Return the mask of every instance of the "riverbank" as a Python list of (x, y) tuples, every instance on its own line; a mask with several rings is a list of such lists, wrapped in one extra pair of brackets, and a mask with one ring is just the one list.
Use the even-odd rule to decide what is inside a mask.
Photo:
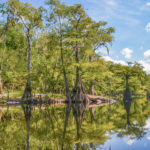
[[(44, 94), (33, 94), (33, 96), (30, 102), (28, 103), (39, 104), (56, 104), (69, 103), (69, 101), (64, 98), (56, 98), (48, 96), (50, 95)], [(10, 93), (9, 95), (6, 93), (0, 95), (0, 103), (3, 104), (14, 105), (23, 103), (27, 103), (27, 101), (23, 100), (21, 96), (15, 97), (14, 98), (14, 93)], [(87, 94), (88, 102), (86, 102), (93, 105), (97, 104), (95, 105), (100, 105), (106, 103), (107, 103), (111, 104), (116, 102), (117, 100), (103, 96), (101, 96), (91, 95)], [(71, 103), (76, 103), (75, 101), (71, 101)], [(80, 103), (80, 101), (77, 102)]]

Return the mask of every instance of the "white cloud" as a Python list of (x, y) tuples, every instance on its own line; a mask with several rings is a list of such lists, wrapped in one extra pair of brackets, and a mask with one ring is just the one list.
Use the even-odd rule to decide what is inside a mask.
[(132, 135), (130, 136), (128, 136), (124, 138), (124, 142), (129, 145), (130, 145), (130, 146), (136, 142), (136, 141)]
[(135, 139), (129, 139), (125, 142), (129, 145), (133, 145), (131, 144), (135, 143)]
[(114, 52), (110, 51), (108, 52), (106, 48), (103, 47), (96, 50), (97, 55), (98, 54), (103, 55), (108, 55), (108, 53), (111, 54)]
[(143, 70), (147, 72), (149, 75), (150, 73), (150, 64), (142, 60), (138, 61), (138, 63), (139, 63), (145, 68)]
[(108, 0), (104, 2), (107, 3), (105, 4), (112, 6), (116, 6), (119, 5), (115, 2), (117, 1), (112, 0)]
[[(128, 65), (125, 61), (121, 60), (117, 60), (110, 58), (112, 57), (107, 56), (103, 56), (103, 57), (106, 61), (110, 61), (116, 64), (127, 65)], [(142, 60), (138, 61), (138, 63), (140, 63), (144, 68), (143, 69), (146, 73), (150, 74), (150, 63), (148, 63)], [(147, 126), (145, 127), (148, 127), (148, 125), (150, 129), (150, 126), (149, 122), (147, 122)]]
[(115, 60), (108, 56), (103, 56), (103, 58), (107, 61), (111, 61), (117, 64), (126, 65), (128, 64), (124, 61), (122, 60)]
[(132, 50), (128, 48), (124, 48), (121, 53), (125, 58), (130, 59), (132, 56), (133, 50)]
[(150, 62), (150, 50), (146, 50), (148, 51), (144, 52), (144, 59), (145, 57), (147, 61)]
[(150, 32), (150, 22), (148, 23), (147, 24), (145, 27), (146, 32)]
[(150, 135), (148, 135), (147, 138), (150, 142)]
[(150, 6), (150, 2), (148, 2), (147, 1), (146, 6)]
[(99, 53), (104, 55), (108, 55), (108, 54), (107, 50), (103, 49), (100, 49), (96, 50), (96, 53), (99, 54)]
[(146, 121), (146, 125), (144, 127), (149, 129), (150, 127), (150, 118)]

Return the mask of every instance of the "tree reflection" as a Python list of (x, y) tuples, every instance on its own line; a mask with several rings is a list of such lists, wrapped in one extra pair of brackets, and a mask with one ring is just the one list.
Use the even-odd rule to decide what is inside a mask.
[(127, 119), (126, 124), (126, 128), (121, 130), (118, 134), (119, 137), (122, 137), (126, 135), (132, 136), (132, 138), (140, 139), (143, 138), (146, 133), (144, 127), (140, 125), (136, 122), (132, 122), (131, 124), (130, 119), (130, 113), (131, 105), (133, 101), (129, 87), (128, 82), (128, 76), (126, 76), (126, 89), (125, 89), (123, 97), (124, 107), (126, 111), (126, 117)]
[(93, 123), (94, 119), (94, 115), (96, 107), (93, 107), (89, 108), (91, 119), (91, 123)]
[[(68, 121), (71, 109), (71, 103), (68, 103), (66, 107), (66, 111), (65, 120), (64, 126), (63, 139), (65, 139), (66, 131), (68, 123)], [(64, 148), (64, 140), (63, 140), (61, 148), (63, 150)]]
[[(26, 104), (22, 105), (23, 112), (18, 106), (14, 109), (4, 109), (1, 118), (1, 127), (0, 132), (3, 138), (0, 139), (0, 145), (3, 144), (2, 148), (5, 149), (15, 149), (16, 147), (19, 149), (47, 149), (56, 150), (54, 149), (70, 150), (89, 149), (94, 150), (98, 147), (103, 147), (102, 145), (110, 138), (112, 137), (112, 134), (116, 134), (120, 137), (129, 137), (134, 140), (143, 138), (146, 132), (145, 125), (147, 119), (150, 115), (150, 104), (148, 107), (146, 101), (140, 100), (130, 100), (124, 98), (124, 105), (118, 103), (111, 105), (111, 110), (109, 105), (101, 107), (89, 104), (81, 103), (69, 104), (65, 105), (49, 106), (42, 105), (39, 110), (37, 106), (33, 111), (33, 105)], [(32, 128), (32, 135), (29, 134)], [(25, 119), (22, 118), (24, 112)], [(32, 123), (31, 120), (31, 112), (32, 114)], [(26, 123), (23, 121), (26, 120)], [(123, 105), (125, 109), (123, 109)], [(3, 143), (5, 142), (5, 146)]]
[(87, 104), (85, 103), (74, 103), (76, 104), (72, 104), (73, 114), (74, 117), (76, 121), (77, 133), (77, 139), (81, 138), (80, 137), (80, 132), (81, 126), (85, 112), (86, 112), (86, 108)]
[(22, 107), (24, 112), (26, 123), (27, 132), (26, 139), (26, 149), (29, 150), (30, 146), (29, 147), (30, 143), (30, 137), (29, 133), (30, 127), (30, 121), (32, 109), (32, 105), (28, 104), (22, 104)]
[(123, 101), (124, 101), (124, 105), (127, 115), (127, 125), (130, 125), (130, 118), (129, 120), (130, 112), (131, 103), (132, 101), (131, 94), (128, 83), (128, 78), (129, 78), (127, 74), (126, 79), (126, 88), (124, 92)]

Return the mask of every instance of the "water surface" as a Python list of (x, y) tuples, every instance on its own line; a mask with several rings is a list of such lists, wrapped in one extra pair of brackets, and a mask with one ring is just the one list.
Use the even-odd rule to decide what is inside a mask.
[(29, 105), (15, 106), (0, 106), (0, 137), (0, 150), (22, 150), (26, 149), (35, 150), (62, 150), (60, 149), (69, 150), (148, 150), (150, 146), (150, 105), (148, 100), (144, 99), (138, 99), (140, 100), (135, 100), (130, 104), (119, 101), (115, 103), (110, 105), (100, 106), (84, 104), (65, 105), (33, 106)]

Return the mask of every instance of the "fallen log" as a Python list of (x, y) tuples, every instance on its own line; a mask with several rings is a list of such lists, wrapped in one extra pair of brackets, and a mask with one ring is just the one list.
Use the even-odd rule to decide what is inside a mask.
[(117, 101), (117, 100), (110, 98), (102, 96), (98, 96), (92, 95), (87, 94), (88, 99), (93, 102), (97, 102), (101, 103), (106, 102), (111, 102), (112, 103)]

